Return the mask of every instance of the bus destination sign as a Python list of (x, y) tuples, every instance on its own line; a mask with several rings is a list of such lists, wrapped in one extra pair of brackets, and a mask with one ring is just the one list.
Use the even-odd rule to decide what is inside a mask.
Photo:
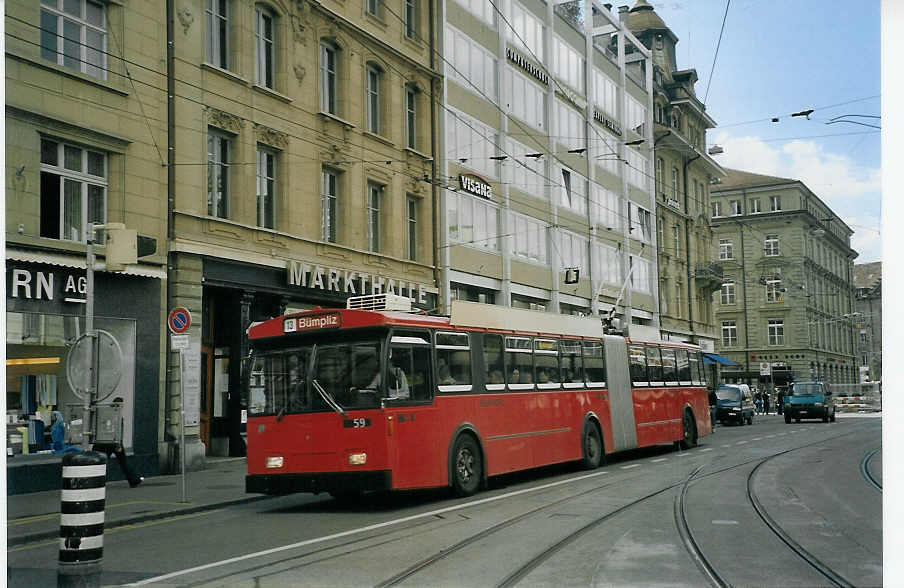
[(284, 333), (291, 333), (305, 331), (312, 331), (336, 328), (341, 327), (341, 314), (335, 313), (324, 314), (313, 316), (309, 316), (286, 318), (283, 324), (283, 329)]

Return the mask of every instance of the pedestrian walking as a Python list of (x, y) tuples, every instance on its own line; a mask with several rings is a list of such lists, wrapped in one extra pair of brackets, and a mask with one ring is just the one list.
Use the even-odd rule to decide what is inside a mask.
[[(122, 419), (120, 419), (120, 434), (118, 440), (110, 442), (100, 442), (92, 444), (92, 450), (106, 454), (108, 458), (112, 455), (115, 455), (119, 463), (121, 470), (128, 480), (130, 487), (134, 488), (141, 484), (144, 478), (133, 471), (129, 466), (127, 458), (121, 441), (123, 425)], [(115, 397), (112, 402), (114, 405), (123, 403), (122, 397)]]
[(770, 393), (766, 392), (763, 397), (763, 402), (764, 414), (769, 414), (770, 412), (770, 399), (769, 394)]
[(762, 414), (763, 406), (762, 393), (759, 391), (755, 391), (754, 397), (755, 403), (755, 409), (758, 414)]

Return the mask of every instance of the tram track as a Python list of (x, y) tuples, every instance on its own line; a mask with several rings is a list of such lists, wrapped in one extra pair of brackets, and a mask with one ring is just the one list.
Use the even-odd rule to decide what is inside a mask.
[[(623, 505), (598, 516), (544, 548), (502, 579), (497, 585), (501, 587), (515, 586), (574, 541), (623, 513), (656, 497), (680, 487), (675, 509), (675, 523), (688, 551), (705, 577), (714, 586), (729, 586), (706, 557), (694, 539), (685, 514), (685, 500), (688, 489), (694, 481), (713, 476), (757, 462), (754, 471), (769, 460), (796, 450), (854, 434), (859, 431), (849, 431), (838, 435), (822, 438), (817, 441), (767, 456), (744, 460), (707, 473), (701, 473), (705, 465), (701, 465), (679, 480), (666, 484)], [(402, 541), (416, 540), (417, 535), (437, 530), (428, 523), (444, 517), (439, 516), (424, 520), (410, 529), (399, 529), (398, 535), (387, 537), (371, 533), (294, 555), (242, 570), (242, 574), (272, 569), (262, 575), (253, 575), (258, 579), (337, 559)], [(380, 587), (396, 586), (429, 570), (432, 566), (497, 533), (563, 504), (616, 485), (624, 485), (640, 475), (608, 481), (544, 504), (508, 518), (470, 535), (421, 559), (398, 573), (374, 585)], [(231, 573), (205, 578), (203, 584), (236, 577)], [(840, 586), (850, 586), (845, 580), (838, 575), (839, 581), (833, 583)], [(440, 525), (457, 524), (457, 521), (445, 520)], [(289, 566), (272, 571), (273, 564)], [(752, 494), (752, 482), (750, 477), (748, 492)]]
[(874, 456), (881, 451), (881, 447), (879, 447), (866, 454), (860, 464), (860, 470), (863, 477), (869, 484), (880, 492), (883, 490), (882, 485), (875, 477), (872, 473), (870, 468), (870, 464)]
[[(755, 477), (760, 467), (775, 458), (802, 449), (850, 435), (857, 431), (846, 433), (826, 438), (755, 460), (751, 460), (697, 477), (702, 466), (693, 472), (684, 482), (681, 490), (675, 500), (675, 518), (677, 527), (683, 543), (700, 570), (714, 587), (725, 588), (732, 585), (719, 572), (706, 555), (693, 535), (687, 519), (686, 499), (687, 489), (693, 480), (713, 476), (738, 467), (759, 461), (747, 476), (747, 498), (760, 520), (793, 552), (827, 579), (832, 585), (846, 588), (854, 585), (827, 565), (792, 538), (775, 520), (767, 511), (756, 495), (753, 486)], [(865, 472), (864, 468), (878, 448), (866, 456), (861, 462), (861, 472)]]

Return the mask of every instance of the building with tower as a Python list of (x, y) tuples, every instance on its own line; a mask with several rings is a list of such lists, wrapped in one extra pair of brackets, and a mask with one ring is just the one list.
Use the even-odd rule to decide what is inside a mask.
[(713, 352), (716, 335), (711, 297), (721, 284), (721, 266), (713, 261), (712, 233), (710, 218), (710, 184), (726, 173), (706, 150), (706, 132), (716, 124), (695, 92), (696, 69), (678, 69), (676, 53), (677, 37), (666, 25), (646, 0), (639, 0), (629, 13), (629, 28), (652, 53), (654, 166), (656, 207), (655, 226), (657, 237), (656, 257), (658, 269), (660, 330), (664, 339), (699, 343), (705, 351)]

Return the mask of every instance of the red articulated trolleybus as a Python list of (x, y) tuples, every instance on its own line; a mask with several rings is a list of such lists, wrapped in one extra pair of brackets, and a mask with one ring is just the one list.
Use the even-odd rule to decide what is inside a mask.
[(641, 342), (603, 333), (600, 318), (575, 317), (454, 300), (448, 318), (410, 312), (410, 300), (388, 294), (349, 298), (347, 309), (315, 309), (274, 318), (248, 328), (251, 353), (248, 380), (247, 463), (246, 492), (257, 493), (328, 492), (337, 497), (373, 490), (396, 490), (451, 486), (461, 496), (474, 494), (490, 476), (562, 462), (581, 460), (588, 469), (599, 466), (605, 454), (668, 442), (691, 446), (711, 431), (702, 357), (697, 346), (668, 342)]

